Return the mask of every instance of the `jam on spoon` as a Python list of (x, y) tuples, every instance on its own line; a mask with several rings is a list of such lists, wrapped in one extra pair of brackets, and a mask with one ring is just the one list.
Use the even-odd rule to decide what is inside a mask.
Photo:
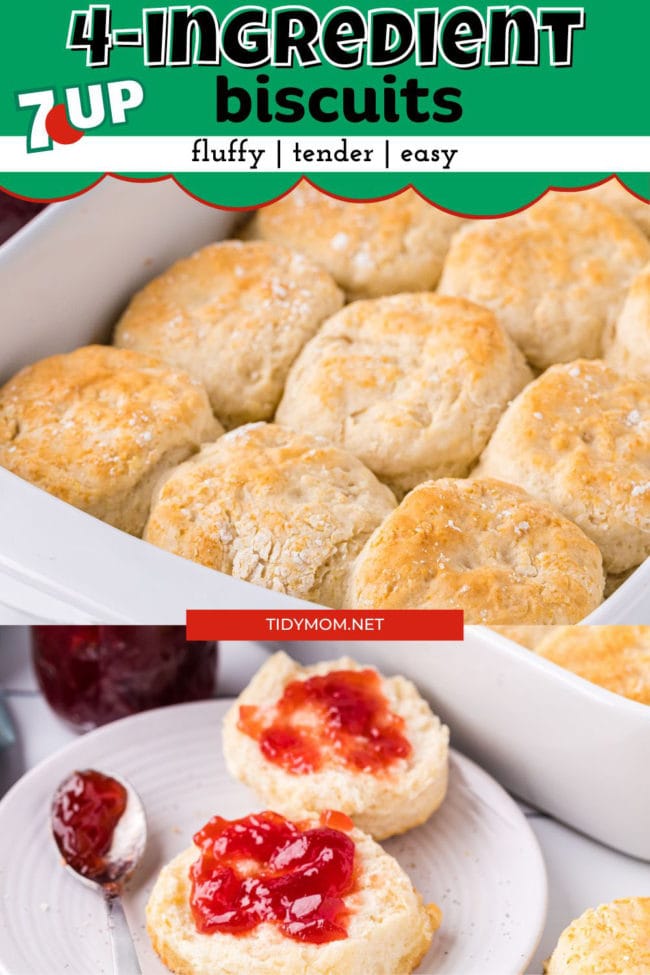
[(147, 833), (144, 809), (137, 793), (129, 782), (94, 770), (74, 771), (56, 789), (51, 808), (51, 826), (54, 839), (67, 867), (82, 883), (103, 893), (107, 910), (115, 975), (142, 975), (121, 900), (122, 889), (144, 853)]
[(316, 827), (295, 823), (274, 812), (267, 811), (230, 821), (215, 815), (193, 838), (201, 853), (190, 869), (190, 905), (197, 931), (206, 934), (221, 932), (241, 936), (264, 922), (274, 923), (286, 937), (303, 942), (322, 943), (347, 938), (347, 912), (344, 897), (354, 890), (355, 843), (346, 833), (353, 825), (346, 815), (327, 812)]
[(239, 710), (238, 729), (259, 742), (260, 749), (268, 760), (297, 775), (318, 771), (326, 758), (355, 770), (378, 774), (386, 770), (397, 760), (411, 755), (412, 747), (404, 733), (405, 725), (404, 719), (392, 711), (381, 687), (381, 676), (373, 669), (332, 671), (327, 674), (290, 682), (279, 701), (271, 708), (242, 705)]
[(51, 822), (55, 841), (65, 861), (78, 873), (91, 880), (104, 876), (108, 868), (107, 857), (111, 847), (116, 826), (125, 812), (128, 797), (126, 788), (118, 780), (94, 770), (74, 771), (57, 789), (53, 801)]

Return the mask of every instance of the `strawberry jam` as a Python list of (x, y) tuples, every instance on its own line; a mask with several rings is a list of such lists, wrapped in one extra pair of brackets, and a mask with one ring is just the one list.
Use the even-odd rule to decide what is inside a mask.
[(127, 802), (127, 792), (123, 785), (113, 778), (92, 770), (73, 772), (59, 787), (54, 797), (52, 811), (52, 828), (57, 845), (65, 860), (79, 873), (91, 879), (101, 877), (107, 866), (105, 858), (110, 849), (115, 828), (125, 810)]
[(318, 771), (326, 760), (355, 770), (379, 774), (397, 760), (409, 756), (412, 748), (404, 733), (405, 721), (392, 711), (381, 687), (381, 677), (372, 668), (358, 671), (342, 670), (289, 683), (277, 704), (270, 708), (247, 706), (240, 706), (238, 728), (257, 741), (264, 756), (290, 773), (298, 775)]
[(215, 687), (216, 647), (210, 642), (187, 642), (183, 626), (34, 626), (32, 630), (32, 646), (34, 666), (41, 689), (53, 710), (76, 729), (83, 731), (147, 709), (212, 697)]
[[(272, 923), (286, 936), (298, 941), (321, 943), (347, 938), (347, 910), (343, 898), (354, 890), (355, 844), (345, 832), (325, 825), (305, 829), (274, 812), (267, 811), (230, 821), (215, 815), (193, 838), (201, 853), (190, 869), (191, 890), (190, 905), (197, 930), (203, 934), (222, 933), (241, 936), (265, 921)], [(342, 815), (340, 823), (350, 822)]]

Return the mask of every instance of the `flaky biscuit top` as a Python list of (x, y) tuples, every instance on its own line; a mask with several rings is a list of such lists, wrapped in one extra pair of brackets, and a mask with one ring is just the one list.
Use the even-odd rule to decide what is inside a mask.
[(650, 897), (632, 897), (617, 900), (587, 911), (569, 925), (562, 934), (547, 967), (547, 975), (646, 975), (650, 970)]
[(535, 649), (542, 656), (590, 681), (616, 693), (641, 703), (650, 704), (650, 626), (619, 626), (558, 627), (547, 633)]
[(330, 605), (339, 606), (353, 559), (371, 532), (395, 506), (394, 496), (358, 459), (321, 439), (296, 433), (278, 425), (259, 423), (238, 428), (206, 447), (189, 462), (180, 466), (161, 484), (154, 499), (144, 538), (176, 553), (255, 584)]
[(153, 356), (185, 370), (203, 382), (208, 391), (213, 410), (227, 429), (251, 421), (271, 418), (279, 400), (289, 366), (323, 320), (340, 308), (344, 297), (329, 274), (302, 255), (280, 244), (228, 240), (209, 245), (176, 263), (135, 295), (116, 327), (115, 343)]
[(426, 479), (443, 476), (464, 476), (482, 450), (509, 400), (533, 377), (519, 351), (490, 311), (465, 300), (422, 292), (354, 302), (325, 322), (319, 332), (305, 347), (291, 369), (275, 419), (291, 427), (324, 436), (356, 455), (399, 495)]
[(373, 534), (357, 560), (351, 583), (351, 606), (363, 608), (463, 608), (466, 623), (506, 624), (578, 622), (601, 602), (604, 582), (601, 558), (597, 548), (578, 528), (546, 504), (538, 502), (517, 487), (492, 479), (463, 480), (443, 479), (422, 484), (412, 491)]
[(605, 348), (605, 358), (611, 366), (626, 375), (650, 381), (650, 264), (648, 264), (633, 281), (620, 314), (608, 338)]
[(260, 209), (246, 231), (247, 235), (288, 244), (300, 250), (330, 271), (351, 300), (416, 290), (428, 290), (435, 287), (452, 235), (464, 221), (439, 209), (409, 189), (387, 200), (360, 203), (336, 199), (303, 182), (282, 199)]
[(601, 360), (579, 360), (570, 364), (555, 365), (524, 389), (504, 413), (474, 473), (478, 476), (498, 476), (521, 486), (532, 495), (546, 501), (576, 523), (600, 546), (607, 571), (617, 573), (639, 564), (650, 552), (650, 383), (620, 375)]
[(556, 194), (545, 198), (520, 213), (496, 220), (478, 221), (461, 229), (452, 241), (440, 282), (440, 293), (464, 296), (491, 309), (533, 365), (540, 368), (581, 357), (593, 358), (602, 354), (604, 336), (617, 317), (632, 279), (650, 259), (650, 242), (640, 229), (627, 218), (596, 201), (574, 195), (564, 200)]
[[(0, 390), (0, 465), (63, 499), (129, 531), (141, 532), (153, 484), (147, 484), (148, 477), (184, 459), (208, 439), (213, 439), (223, 431), (211, 412), (204, 387), (186, 374), (138, 353), (104, 346), (87, 346), (67, 354), (52, 356), (22, 370)], [(128, 510), (140, 490), (148, 495), (136, 506), (142, 510), (132, 517)]]

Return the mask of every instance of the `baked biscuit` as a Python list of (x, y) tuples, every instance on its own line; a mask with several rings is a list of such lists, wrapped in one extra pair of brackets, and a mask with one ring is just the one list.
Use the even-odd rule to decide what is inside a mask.
[(186, 371), (205, 384), (215, 414), (227, 428), (251, 421), (271, 418), (280, 398), (288, 369), (305, 342), (314, 334), (322, 321), (340, 308), (344, 298), (330, 275), (296, 252), (275, 243), (227, 241), (211, 245), (178, 262), (136, 294), (116, 327), (114, 344), (144, 352)]
[(650, 243), (638, 227), (623, 216), (596, 201), (572, 194), (567, 200), (553, 194), (522, 212), (506, 218), (471, 223), (454, 237), (445, 263), (439, 289), (441, 293), (464, 296), (491, 309), (533, 365), (542, 369), (554, 363), (569, 361), (582, 356), (590, 358), (602, 355), (603, 334), (617, 318), (632, 279), (650, 259)]
[(503, 624), (542, 624), (578, 622), (601, 602), (604, 582), (600, 552), (578, 528), (545, 503), (537, 501), (515, 486), (491, 479), (473, 480), (440, 479), (417, 486), (372, 535), (357, 560), (352, 577), (350, 605), (354, 607), (391, 609), (432, 608), (463, 609), (466, 623)]
[(465, 300), (421, 292), (352, 303), (328, 320), (303, 350), (291, 369), (275, 420), (290, 427), (324, 436), (358, 457), (400, 496), (422, 481), (441, 476), (465, 476), (484, 447), (506, 405), (533, 376), (520, 353), (490, 311)]
[(430, 290), (436, 286), (451, 237), (463, 221), (435, 207), (412, 190), (407, 190), (392, 198), (377, 202), (343, 201), (332, 197), (303, 182), (290, 193), (275, 203), (262, 207), (245, 230), (245, 235), (285, 244), (300, 250), (331, 273), (350, 299), (375, 297), (407, 291)]
[[(347, 937), (319, 943), (297, 940), (284, 934), (276, 923), (267, 921), (239, 934), (217, 931), (202, 933), (197, 929), (190, 904), (191, 884), (190, 871), (200, 852), (196, 846), (187, 849), (161, 870), (146, 908), (147, 930), (154, 948), (166, 966), (179, 975), (242, 975), (345, 975), (405, 975), (412, 972), (429, 949), (434, 932), (440, 923), (440, 913), (434, 905), (426, 907), (397, 861), (359, 829), (351, 828), (345, 833), (354, 843), (355, 887), (341, 899), (347, 911)], [(319, 826), (321, 819), (305, 816), (301, 827)]]
[[(642, 199), (630, 191), (616, 179), (611, 179), (606, 182), (584, 191), (589, 197), (597, 200), (623, 215), (638, 225), (646, 235), (650, 237), (650, 203)], [(647, 191), (650, 195), (650, 181)]]
[(613, 334), (606, 347), (605, 358), (610, 365), (625, 375), (650, 380), (650, 263), (633, 281), (620, 315), (614, 327)]
[(634, 897), (614, 901), (586, 911), (563, 931), (546, 969), (546, 975), (647, 975), (650, 970), (650, 897)]
[[(422, 824), (442, 804), (447, 788), (449, 731), (433, 714), (412, 683), (401, 676), (386, 678), (346, 657), (304, 668), (280, 652), (269, 658), (224, 718), (224, 755), (231, 774), (254, 789), (265, 803), (292, 818), (307, 810), (317, 812), (332, 807), (349, 815), (358, 827), (379, 840)], [(383, 708), (363, 724), (357, 715), (367, 716), (377, 692)], [(349, 674), (354, 684), (348, 687)]]
[(188, 375), (138, 353), (102, 346), (87, 346), (70, 353), (46, 358), (22, 370), (0, 390), (0, 465), (71, 504), (133, 535), (142, 534), (154, 486), (161, 475), (198, 449), (202, 441), (215, 439), (223, 430), (213, 417), (204, 387)]
[(592, 682), (621, 695), (645, 704), (650, 704), (650, 626), (637, 626), (617, 625), (613, 626), (570, 626), (554, 628), (535, 648), (540, 655)]
[(356, 458), (319, 438), (299, 434), (274, 424), (257, 423), (232, 431), (172, 472), (157, 488), (144, 539), (175, 553), (257, 585), (331, 606), (340, 605), (353, 561), (371, 532), (395, 506), (394, 495)]
[(607, 572), (618, 574), (640, 563), (650, 552), (650, 383), (623, 377), (600, 360), (582, 361), (554, 366), (524, 389), (502, 416), (474, 474), (481, 476), (498, 476), (521, 486), (535, 497), (548, 502), (573, 521), (600, 547)]

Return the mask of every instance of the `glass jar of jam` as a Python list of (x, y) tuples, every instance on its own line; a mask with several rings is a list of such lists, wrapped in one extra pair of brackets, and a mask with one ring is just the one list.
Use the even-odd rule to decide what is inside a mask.
[(155, 707), (209, 698), (215, 692), (217, 648), (216, 643), (200, 641), (187, 642), (183, 626), (33, 626), (32, 631), (33, 661), (39, 683), (48, 702), (56, 713), (77, 730), (85, 731), (113, 720)]

